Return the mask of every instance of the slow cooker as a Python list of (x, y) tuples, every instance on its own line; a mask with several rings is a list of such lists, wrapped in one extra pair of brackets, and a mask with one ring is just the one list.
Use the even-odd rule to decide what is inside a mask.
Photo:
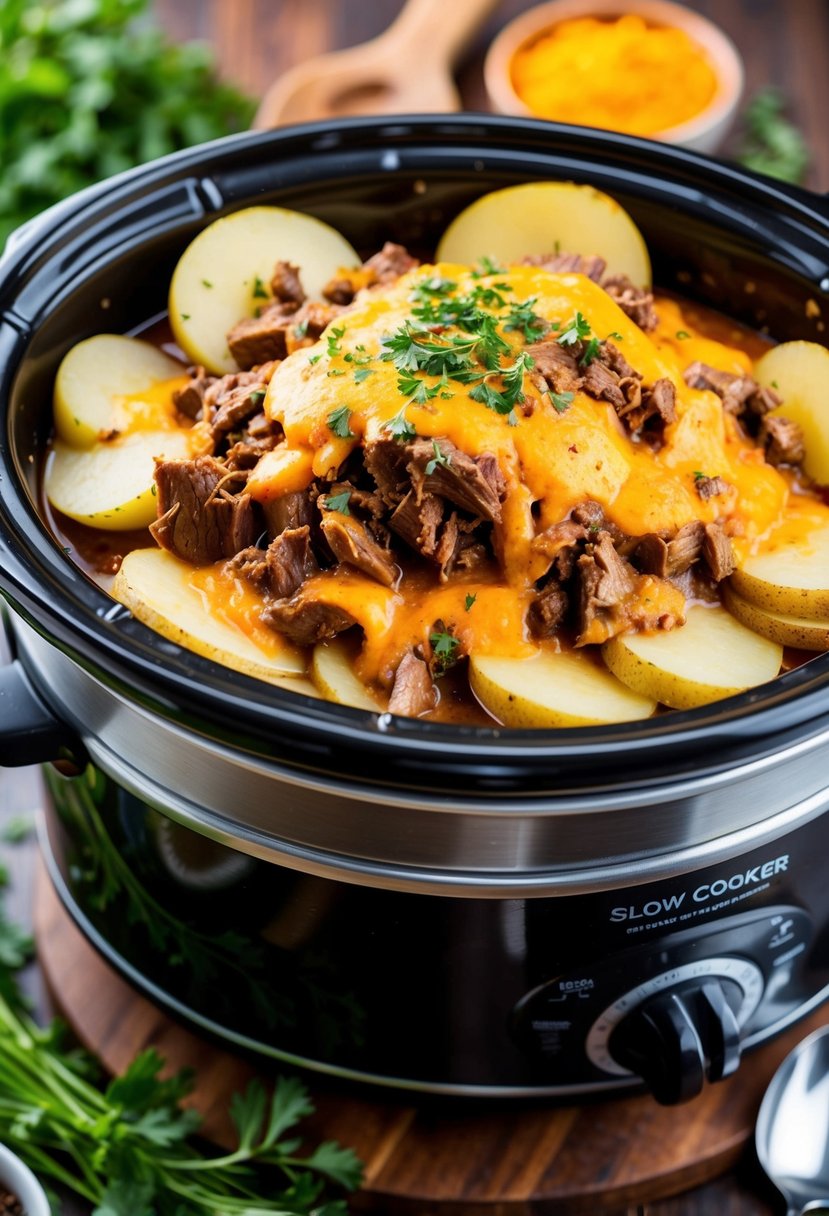
[(50, 211), (16, 235), (0, 265), (1, 559), (15, 661), (2, 673), (2, 761), (7, 764), (48, 761), (44, 848), (53, 881), (72, 915), (100, 950), (153, 998), (220, 1036), (274, 1057), (343, 1077), (449, 1094), (509, 1096), (588, 1094), (646, 1084), (663, 1103), (680, 1101), (737, 1069), (743, 1051), (777, 1034), (829, 996), (829, 891), (825, 859), (829, 797), (829, 655), (816, 658), (764, 686), (705, 708), (614, 727), (546, 732), (453, 727), (372, 714), (290, 694), (218, 667), (147, 630), (81, 572), (49, 533), (38, 505), (38, 461), (51, 427), (51, 378), (70, 344), (99, 331), (128, 332), (164, 310), (171, 271), (185, 244), (214, 217), (256, 201), (302, 209), (337, 227), (366, 255), (391, 238), (423, 254), (458, 210), (493, 188), (540, 178), (586, 181), (618, 198), (646, 234), (658, 284), (785, 339), (823, 340), (829, 288), (829, 205), (818, 197), (681, 150), (605, 133), (536, 122), (465, 115), (357, 120), (237, 137), (175, 155), (95, 187)]

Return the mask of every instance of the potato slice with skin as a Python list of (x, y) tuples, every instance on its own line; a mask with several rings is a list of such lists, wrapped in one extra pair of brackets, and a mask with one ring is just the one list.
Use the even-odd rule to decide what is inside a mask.
[(611, 671), (630, 688), (675, 709), (690, 709), (730, 696), (772, 679), (779, 673), (782, 657), (782, 647), (744, 627), (722, 607), (697, 605), (688, 608), (685, 625), (667, 632), (620, 635), (603, 644), (602, 655)]
[(514, 264), (527, 254), (551, 254), (557, 249), (565, 252), (600, 255), (608, 261), (608, 273), (627, 275), (636, 286), (649, 286), (651, 282), (650, 261), (643, 237), (625, 210), (613, 199), (590, 186), (567, 182), (535, 182), (495, 191), (475, 201), (454, 219), (441, 238), (437, 252), (437, 261), (475, 264), (486, 255), (501, 265)]
[(770, 612), (776, 612), (817, 621), (829, 621), (829, 527), (813, 530), (779, 547), (746, 559), (730, 578), (731, 586), (741, 597)]
[[(185, 375), (183, 366), (149, 343), (138, 339), (111, 334), (100, 334), (80, 342), (67, 353), (58, 370), (54, 390), (54, 418), (58, 434), (65, 443), (78, 448), (89, 448), (108, 432), (128, 430), (137, 404), (128, 402), (124, 398), (137, 398), (160, 383)], [(143, 415), (164, 410), (172, 416), (172, 403), (149, 402), (142, 411)]]
[(196, 653), (242, 673), (312, 696), (320, 695), (305, 676), (305, 659), (299, 651), (275, 632), (266, 649), (258, 645), (245, 632), (207, 609), (202, 592), (193, 582), (194, 568), (160, 548), (134, 550), (126, 555), (112, 585), (112, 596), (127, 607), (136, 618), (168, 639)]
[(312, 664), (312, 676), (319, 691), (326, 700), (379, 713), (385, 709), (354, 673), (350, 659), (349, 648), (340, 640), (335, 639), (331, 641), (318, 643), (314, 649)]
[(204, 365), (208, 370), (221, 374), (238, 370), (225, 340), (229, 330), (242, 319), (253, 315), (256, 307), (270, 303), (268, 288), (277, 260), (285, 260), (299, 266), (302, 284), (309, 298), (319, 298), (326, 283), (341, 268), (355, 267), (361, 260), (348, 242), (333, 228), (309, 215), (283, 208), (262, 206), (244, 209), (214, 221), (193, 240), (182, 255), (173, 274), (169, 296), (169, 318), (177, 342), (194, 362)]
[(722, 588), (724, 602), (729, 612), (740, 622), (753, 631), (782, 645), (817, 652), (829, 651), (829, 619), (823, 622), (813, 621), (801, 617), (770, 611), (742, 598), (727, 585)]
[(655, 700), (633, 692), (584, 653), (562, 653), (546, 650), (531, 659), (472, 654), (469, 665), (469, 679), (472, 690), (485, 709), (506, 726), (518, 728), (551, 728), (607, 724), (647, 718), (655, 711)]
[(76, 449), (56, 440), (46, 468), (44, 490), (50, 505), (71, 518), (94, 527), (117, 531), (146, 527), (156, 516), (156, 498), (153, 494), (155, 457), (176, 458), (187, 457), (190, 453), (188, 430), (150, 432), (138, 431), (108, 443), (99, 443), (90, 448)]
[(755, 377), (760, 383), (777, 391), (784, 403), (770, 414), (782, 416), (800, 425), (804, 435), (806, 454), (803, 462), (805, 471), (820, 484), (829, 485), (829, 381), (829, 350), (818, 344), (806, 341), (791, 341), (772, 348), (759, 359), (754, 370)]

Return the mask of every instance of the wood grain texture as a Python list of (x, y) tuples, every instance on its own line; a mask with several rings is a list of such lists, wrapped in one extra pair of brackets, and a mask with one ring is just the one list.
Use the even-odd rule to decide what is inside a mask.
[[(354, 45), (377, 35), (390, 24), (403, 5), (400, 0), (195, 0), (154, 0), (156, 15), (174, 37), (202, 37), (214, 44), (222, 73), (258, 97), (284, 69), (324, 51)], [(686, 0), (687, 5), (716, 21), (733, 38), (746, 64), (746, 97), (771, 84), (781, 90), (789, 101), (791, 117), (801, 128), (812, 151), (812, 166), (806, 183), (813, 188), (829, 192), (829, 141), (826, 137), (826, 115), (829, 111), (829, 72), (825, 69), (829, 48), (829, 7), (824, 0)], [(458, 67), (458, 78), (462, 99), (467, 109), (486, 109), (481, 66), (486, 45), (507, 20), (531, 6), (529, 0), (502, 0)], [(723, 151), (735, 148), (737, 130)], [(416, 72), (416, 65), (404, 64), (400, 70)]]
[[(496, 1104), (427, 1099), (338, 1085), (319, 1075), (308, 1078), (318, 1110), (306, 1126), (312, 1139), (337, 1139), (352, 1146), (366, 1164), (366, 1184), (352, 1202), (353, 1211), (398, 1216), (553, 1216), (560, 1214), (642, 1212), (681, 1214), (739, 1211), (748, 1216), (769, 1210), (742, 1196), (738, 1207), (729, 1206), (739, 1184), (732, 1181), (723, 1206), (694, 1209), (685, 1198), (665, 1207), (655, 1201), (704, 1183), (742, 1160), (764, 1088), (782, 1058), (804, 1034), (829, 1020), (825, 1008), (775, 1042), (764, 1047), (728, 1082), (707, 1088), (699, 1098), (679, 1108), (661, 1108), (648, 1096), (588, 1102), (578, 1106), (553, 1106), (549, 1102)], [(171, 1068), (192, 1067), (198, 1080), (192, 1102), (204, 1115), (206, 1135), (225, 1146), (233, 1141), (226, 1113), (231, 1095), (255, 1075), (272, 1076), (278, 1065), (252, 1063), (182, 1026), (134, 990), (93, 950), (65, 912), (42, 869), (37, 878), (36, 927), (41, 967), (71, 1026), (110, 1071), (121, 1071), (137, 1052), (151, 1044), (165, 1056)]]

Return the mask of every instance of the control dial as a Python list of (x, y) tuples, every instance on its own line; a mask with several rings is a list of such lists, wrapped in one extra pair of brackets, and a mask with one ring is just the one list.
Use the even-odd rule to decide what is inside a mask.
[(588, 1056), (605, 1071), (622, 1075), (633, 1073), (641, 1076), (659, 1102), (670, 1104), (686, 1101), (700, 1092), (706, 1079), (714, 1082), (733, 1074), (740, 1060), (740, 1028), (752, 1014), (762, 994), (762, 976), (758, 968), (746, 960), (726, 958), (705, 960), (658, 975), (617, 1000), (594, 1024), (587, 1038)]

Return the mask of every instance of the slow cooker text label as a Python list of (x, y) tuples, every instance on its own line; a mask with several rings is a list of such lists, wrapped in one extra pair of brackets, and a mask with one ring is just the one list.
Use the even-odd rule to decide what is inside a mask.
[(680, 909), (688, 895), (695, 904), (703, 904), (729, 893), (764, 882), (788, 869), (790, 855), (786, 854), (725, 878), (718, 878), (708, 883), (703, 883), (691, 892), (687, 891), (647, 901), (643, 905), (613, 908), (610, 915), (611, 922), (618, 923), (660, 917)]

